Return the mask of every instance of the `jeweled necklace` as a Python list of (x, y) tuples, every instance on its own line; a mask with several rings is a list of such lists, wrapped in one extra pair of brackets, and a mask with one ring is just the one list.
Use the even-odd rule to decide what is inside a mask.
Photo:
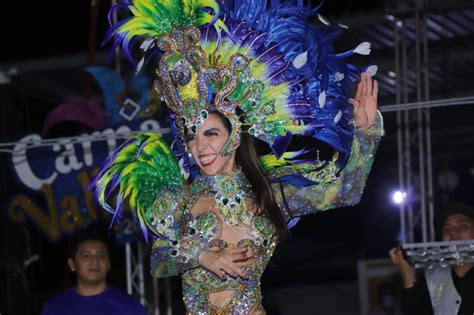
[(197, 177), (193, 184), (193, 191), (199, 191), (201, 195), (210, 196), (214, 196), (216, 203), (216, 208), (222, 216), (225, 222), (232, 226), (236, 227), (242, 223), (249, 225), (253, 216), (247, 209), (245, 202), (245, 198), (248, 197), (253, 198), (253, 195), (250, 184), (241, 170), (237, 170), (228, 173), (210, 176), (205, 175), (201, 175)]

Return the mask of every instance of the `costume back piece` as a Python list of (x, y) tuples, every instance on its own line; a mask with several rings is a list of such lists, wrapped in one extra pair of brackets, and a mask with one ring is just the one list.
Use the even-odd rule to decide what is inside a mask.
[[(383, 129), (380, 114), (371, 128), (361, 130), (353, 127), (351, 98), (353, 85), (363, 70), (343, 61), (354, 53), (368, 54), (371, 45), (363, 43), (353, 50), (337, 54), (331, 49), (331, 43), (344, 30), (345, 26), (330, 26), (324, 18), (317, 14), (319, 7), (304, 6), (301, 1), (226, 1), (220, 4), (212, 0), (182, 1), (135, 0), (131, 3), (120, 4), (110, 9), (130, 11), (130, 16), (112, 26), (105, 39), (114, 41), (114, 48), (120, 46), (137, 70), (157, 61), (155, 89), (170, 109), (171, 125), (175, 138), (171, 147), (155, 133), (141, 133), (129, 139), (109, 157), (94, 183), (99, 201), (104, 208), (114, 214), (114, 220), (121, 217), (126, 200), (146, 238), (153, 239), (152, 269), (155, 276), (162, 277), (182, 274), (184, 301), (189, 314), (262, 314), (260, 286), (260, 278), (275, 248), (278, 236), (275, 227), (266, 215), (254, 215), (255, 198), (249, 179), (240, 170), (215, 176), (202, 176), (187, 153), (184, 137), (185, 129), (196, 131), (211, 113), (217, 112), (226, 117), (231, 125), (230, 136), (220, 155), (230, 154), (244, 131), (254, 137), (266, 148), (259, 157), (260, 166), (270, 180), (282, 212), (289, 225), (293, 225), (301, 215), (358, 203)], [(199, 265), (199, 255), (210, 248), (248, 247), (253, 258), (245, 268), (247, 277), (222, 279)], [(333, 158), (325, 161), (320, 159), (316, 140), (326, 143), (334, 152)], [(203, 199), (211, 201), (205, 210), (195, 214), (190, 211)], [(221, 292), (227, 297), (216, 303), (212, 294)], [(220, 238), (224, 230), (233, 232), (233, 239)], [(137, 62), (133, 57), (138, 47), (144, 57)], [(319, 17), (321, 26), (309, 24), (311, 17)], [(117, 195), (113, 206), (106, 201), (111, 194)], [(188, 180), (184, 174), (192, 174)]]

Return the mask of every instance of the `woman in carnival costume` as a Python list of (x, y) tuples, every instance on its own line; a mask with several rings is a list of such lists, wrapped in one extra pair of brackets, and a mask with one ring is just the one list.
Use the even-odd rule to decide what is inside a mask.
[[(93, 183), (101, 206), (119, 218), (127, 201), (146, 238), (153, 241), (151, 264), (153, 275), (159, 277), (182, 275), (184, 301), (188, 314), (265, 314), (261, 304), (260, 278), (277, 244), (302, 215), (354, 204), (359, 201), (382, 132), (382, 120), (377, 111), (377, 84), (367, 72), (343, 61), (354, 53), (368, 54), (371, 45), (363, 43), (353, 50), (337, 54), (331, 48), (331, 43), (343, 30), (344, 26), (333, 27), (316, 12), (320, 9), (302, 5), (302, 1), (235, 0), (218, 3), (213, 0), (136, 0), (111, 8), (131, 11), (130, 16), (112, 26), (105, 39), (123, 48), (125, 55), (139, 68), (155, 57), (158, 63), (154, 88), (169, 108), (175, 139), (170, 147), (159, 135), (150, 132), (138, 134), (128, 140), (110, 156)], [(321, 141), (333, 148), (333, 158), (320, 160), (318, 145)], [(133, 59), (132, 52), (139, 42), (143, 57), (138, 63)], [(317, 15), (323, 26), (310, 25), (309, 18)], [(106, 201), (111, 194), (117, 195), (113, 206)], [(352, 100), (352, 87), (359, 79), (356, 95)]]

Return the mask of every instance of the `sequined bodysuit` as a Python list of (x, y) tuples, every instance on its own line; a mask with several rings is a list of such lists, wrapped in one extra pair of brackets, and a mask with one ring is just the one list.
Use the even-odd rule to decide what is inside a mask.
[[(167, 224), (171, 221), (178, 222), (179, 230), (175, 241), (161, 239), (155, 240), (152, 261), (155, 275), (160, 277), (175, 275), (182, 273), (184, 302), (190, 314), (257, 314), (262, 313), (260, 303), (260, 278), (276, 246), (275, 227), (266, 217), (251, 215), (253, 195), (243, 174), (237, 171), (220, 176), (200, 176), (190, 187), (189, 191), (177, 197), (187, 201), (179, 214), (176, 209), (174, 219), (168, 218)], [(253, 257), (246, 266), (242, 267), (245, 271), (247, 279), (229, 277), (224, 281), (213, 273), (199, 266), (198, 261), (199, 254), (204, 250), (212, 248), (227, 248), (249, 248), (249, 255)], [(217, 201), (210, 207), (203, 211), (196, 210), (194, 206), (201, 200), (214, 197), (217, 192), (215, 186), (230, 185), (230, 194), (235, 196), (228, 199), (224, 196), (221, 202)], [(221, 209), (222, 203), (240, 205), (249, 215), (237, 222), (232, 222), (231, 218), (225, 219), (226, 212)], [(213, 293), (225, 292), (225, 298), (213, 303)], [(168, 196), (157, 199), (155, 209), (160, 208), (162, 198), (177, 198), (174, 192)], [(240, 194), (235, 194), (234, 187), (239, 189)]]
[[(261, 305), (260, 278), (275, 249), (277, 236), (273, 224), (265, 217), (251, 215), (253, 195), (250, 186), (241, 171), (217, 176), (200, 176), (185, 190), (169, 190), (157, 197), (153, 207), (153, 225), (163, 236), (154, 241), (151, 261), (153, 274), (157, 277), (164, 277), (182, 274), (183, 292), (183, 299), (189, 314), (265, 314)], [(327, 174), (320, 184), (305, 188), (284, 187), (274, 184), (276, 197), (287, 220), (312, 212), (356, 204), (361, 196), (373, 159), (373, 155), (382, 134), (381, 117), (375, 126), (365, 130), (356, 130), (350, 157), (342, 170), (332, 170), (330, 165), (324, 170)], [(227, 277), (225, 281), (199, 265), (199, 255), (204, 251), (214, 247), (248, 247), (254, 258), (245, 268), (247, 279)], [(204, 210), (196, 210), (195, 206), (201, 199), (215, 198), (214, 205)], [(226, 298), (217, 302), (212, 300), (215, 292), (226, 293)], [(223, 233), (225, 229), (238, 231), (233, 237), (229, 237), (229, 233)], [(308, 177), (314, 178), (315, 174), (308, 173)], [(229, 209), (240, 215), (233, 216)], [(317, 174), (322, 174), (320, 169)], [(290, 192), (285, 196), (286, 191)]]

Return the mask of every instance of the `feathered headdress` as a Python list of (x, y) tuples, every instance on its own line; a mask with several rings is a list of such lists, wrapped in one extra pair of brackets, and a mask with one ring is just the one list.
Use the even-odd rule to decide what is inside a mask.
[[(353, 128), (349, 123), (352, 117), (350, 101), (352, 84), (357, 80), (360, 70), (342, 60), (354, 53), (369, 54), (370, 48), (369, 43), (363, 43), (353, 50), (339, 54), (332, 52), (331, 43), (343, 30), (343, 26), (331, 27), (321, 16), (322, 26), (310, 24), (309, 20), (318, 13), (319, 7), (302, 6), (301, 1), (278, 1), (248, 0), (226, 1), (220, 4), (212, 0), (189, 1), (175, 0), (136, 0), (131, 3), (118, 4), (111, 11), (126, 8), (132, 15), (114, 25), (106, 35), (106, 41), (114, 39), (114, 48), (121, 44), (127, 57), (140, 68), (149, 55), (159, 52), (159, 65), (157, 69), (156, 90), (164, 99), (172, 112), (181, 139), (183, 128), (197, 128), (211, 111), (218, 111), (226, 116), (232, 124), (231, 136), (222, 153), (230, 153), (234, 141), (238, 139), (242, 128), (255, 137), (268, 143), (277, 159), (283, 155), (293, 135), (311, 136), (327, 143), (345, 157), (349, 150)], [(143, 59), (137, 64), (132, 57), (132, 49), (138, 42), (144, 53)]]

